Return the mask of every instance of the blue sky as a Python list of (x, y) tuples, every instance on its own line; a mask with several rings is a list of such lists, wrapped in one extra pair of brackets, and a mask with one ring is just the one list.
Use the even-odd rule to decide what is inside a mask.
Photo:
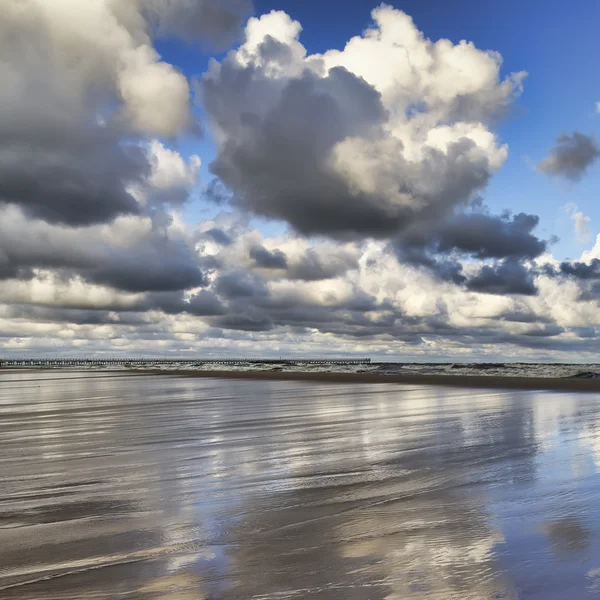
[[(600, 205), (597, 200), (600, 170), (594, 168), (588, 176), (576, 184), (556, 182), (536, 172), (532, 165), (544, 157), (557, 135), (578, 130), (591, 134), (599, 133), (600, 118), (595, 105), (600, 96), (600, 83), (590, 64), (600, 53), (600, 38), (597, 34), (597, 25), (600, 21), (600, 4), (586, 0), (547, 0), (488, 2), (465, 0), (448, 2), (443, 0), (396, 0), (387, 3), (412, 15), (418, 28), (431, 39), (447, 38), (456, 43), (463, 39), (473, 42), (480, 49), (498, 51), (503, 57), (503, 74), (524, 70), (528, 72), (523, 93), (511, 113), (498, 124), (497, 132), (502, 142), (509, 144), (509, 158), (482, 196), (493, 210), (527, 211), (540, 215), (539, 233), (547, 238), (554, 234), (560, 239), (553, 248), (554, 254), (562, 258), (581, 255), (583, 242), (575, 237), (573, 226), (564, 209), (565, 204), (574, 203), (591, 219), (590, 228), (594, 236), (600, 226)], [(352, 1), (332, 0), (320, 3), (283, 0), (276, 2), (262, 0), (255, 2), (254, 14), (258, 16), (273, 10), (283, 10), (303, 25), (301, 41), (310, 53), (320, 53), (333, 48), (342, 49), (350, 38), (361, 33), (371, 22), (370, 12), (378, 4), (363, 0)], [(157, 42), (156, 47), (166, 61), (175, 65), (190, 78), (199, 77), (206, 71), (210, 55), (181, 41), (171, 39)], [(215, 154), (208, 131), (203, 139), (187, 138), (176, 144), (184, 155), (197, 154), (203, 159), (202, 176), (204, 183), (210, 180), (209, 164)], [(191, 221), (217, 213), (215, 207), (202, 201), (200, 194), (197, 202), (189, 206), (187, 214)], [(286, 229), (281, 224), (258, 221), (258, 226), (268, 234)], [(201, 109), (197, 108), (199, 119), (203, 118)]]

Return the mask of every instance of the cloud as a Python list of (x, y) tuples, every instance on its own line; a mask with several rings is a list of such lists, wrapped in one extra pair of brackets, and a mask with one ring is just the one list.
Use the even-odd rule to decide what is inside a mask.
[(238, 36), (243, 19), (251, 13), (253, 3), (249, 0), (138, 0), (142, 9), (142, 13), (156, 26), (159, 34), (164, 35), (174, 35), (191, 42), (195, 41), (208, 42), (217, 49), (227, 48)]
[(220, 276), (215, 282), (215, 289), (219, 295), (229, 299), (246, 298), (250, 298), (258, 296), (267, 296), (268, 292), (262, 280), (244, 273), (228, 273)]
[(287, 258), (285, 254), (279, 250), (276, 250), (272, 252), (261, 246), (254, 246), (250, 249), (249, 256), (253, 259), (256, 266), (267, 269), (287, 269)]
[(466, 278), (463, 274), (463, 268), (458, 259), (435, 256), (432, 250), (427, 249), (423, 240), (421, 240), (417, 243), (406, 244), (403, 240), (397, 240), (393, 247), (396, 255), (400, 264), (412, 265), (421, 268), (427, 269), (437, 277), (443, 281), (450, 281), (459, 285), (465, 282)]
[(565, 261), (560, 264), (560, 271), (566, 275), (570, 275), (583, 280), (593, 280), (600, 279), (600, 259), (594, 258), (589, 263), (579, 262), (580, 261), (571, 262)]
[(268, 318), (263, 316), (259, 317), (254, 317), (251, 315), (246, 314), (242, 315), (231, 314), (218, 317), (212, 320), (212, 325), (216, 328), (222, 328), (230, 330), (237, 330), (247, 332), (263, 332), (273, 330), (273, 322)]
[[(112, 121), (116, 116), (133, 130), (152, 135), (174, 135), (189, 122), (189, 87), (184, 76), (172, 66), (162, 61), (152, 45), (151, 31), (141, 12), (143, 2), (118, 3), (111, 0), (81, 3), (76, 0), (57, 0), (49, 4), (43, 0), (29, 0), (25, 2), (10, 3), (3, 12), (2, 27), (4, 31), (0, 64), (11, 93), (3, 95), (3, 102), (14, 108), (34, 114), (34, 109), (39, 109), (40, 120), (59, 111), (65, 118), (73, 117), (76, 122), (83, 116)], [(112, 114), (106, 109), (114, 102)], [(169, 5), (166, 0), (160, 4)]]
[[(442, 281), (450, 281), (458, 285), (464, 284), (467, 280), (461, 261), (466, 255), (476, 259), (507, 259), (501, 268), (486, 267), (485, 277), (469, 285), (484, 286), (495, 273), (494, 281), (498, 282), (500, 277), (505, 278), (509, 275), (507, 269), (515, 272), (517, 261), (535, 259), (546, 251), (547, 243), (537, 237), (532, 233), (539, 221), (538, 216), (524, 213), (513, 215), (507, 212), (501, 215), (490, 215), (483, 206), (477, 211), (461, 213), (434, 226), (409, 229), (391, 243), (399, 262), (427, 269)], [(509, 286), (505, 289), (525, 289), (525, 286)]]
[(178, 245), (166, 240), (162, 243), (153, 240), (148, 244), (143, 244), (136, 248), (131, 248), (121, 253), (110, 253), (107, 260), (89, 269), (85, 269), (78, 271), (87, 281), (129, 292), (163, 291), (180, 290), (197, 287), (206, 284), (196, 259), (185, 245)]
[(199, 170), (202, 162), (197, 155), (192, 155), (187, 161), (176, 151), (167, 147), (157, 140), (152, 140), (147, 150), (148, 159), (151, 165), (151, 172), (148, 178), (148, 187), (142, 191), (142, 196), (149, 196), (145, 203), (159, 206), (167, 204), (177, 206), (188, 200), (190, 195), (199, 182)]
[(296, 279), (306, 281), (316, 281), (335, 278), (343, 276), (349, 271), (358, 269), (358, 260), (356, 254), (340, 248), (336, 249), (326, 247), (320, 252), (313, 248), (308, 248), (301, 254), (297, 255), (290, 263), (287, 270), (286, 277), (290, 279)]
[(297, 240), (281, 240), (288, 248), (289, 256), (280, 249), (269, 250), (262, 246), (251, 246), (249, 254), (254, 261), (252, 266), (260, 268), (277, 270), (276, 277), (283, 279), (310, 281), (319, 281), (343, 276), (349, 271), (358, 268), (357, 252), (351, 252), (343, 248), (332, 246), (327, 246), (320, 248), (305, 247)]
[(230, 245), (232, 243), (232, 239), (220, 228), (214, 227), (207, 231), (206, 234), (210, 236), (214, 241), (221, 245), (226, 246)]
[[(0, 330), (15, 348), (38, 347), (50, 342), (58, 349), (67, 347), (58, 332), (70, 331), (69, 349), (75, 339), (87, 354), (98, 351), (148, 354), (146, 339), (161, 344), (161, 353), (185, 350), (198, 355), (211, 351), (220, 354), (247, 352), (251, 355), (296, 354), (301, 347), (308, 353), (334, 352), (396, 357), (456, 360), (460, 356), (486, 356), (497, 359), (505, 352), (526, 359), (554, 356), (575, 348), (582, 352), (591, 352), (598, 336), (593, 327), (600, 313), (597, 300), (580, 298), (586, 281), (564, 274), (548, 274), (509, 258), (481, 266), (471, 260), (461, 264), (466, 283), (439, 282), (427, 269), (398, 263), (383, 241), (357, 245), (360, 258), (356, 267), (327, 280), (267, 279), (271, 271), (265, 268), (250, 272), (236, 256), (247, 256), (247, 240), (259, 240), (259, 234), (249, 229), (241, 236), (238, 224), (232, 225), (239, 232), (230, 246), (220, 247), (218, 265), (205, 278), (203, 290), (133, 292), (114, 290), (76, 279), (65, 279), (38, 271), (30, 281), (7, 280), (0, 288)], [(284, 240), (266, 239), (264, 244), (281, 246), (292, 260), (302, 254), (305, 241), (300, 238)], [(533, 277), (539, 291), (536, 295), (530, 285)]]
[(511, 294), (532, 296), (537, 294), (537, 289), (534, 283), (532, 273), (525, 266), (513, 259), (508, 259), (498, 263), (494, 266), (484, 265), (476, 276), (468, 280), (467, 287), (469, 290), (482, 293), (504, 295), (511, 295)]
[(225, 315), (227, 312), (227, 308), (214, 293), (206, 290), (202, 290), (194, 295), (183, 305), (184, 311), (192, 315), (199, 316), (210, 316)]
[(0, 202), (20, 206), (30, 215), (55, 223), (62, 223), (75, 226), (109, 221), (120, 215), (142, 213), (139, 204), (127, 190), (127, 186), (135, 182), (140, 184), (149, 171), (145, 156), (139, 147), (121, 145), (114, 133), (98, 127), (87, 128), (85, 124), (63, 123), (60, 118), (52, 123), (41, 123), (38, 116), (17, 110), (11, 115), (0, 108)]
[(589, 241), (591, 237), (591, 231), (589, 225), (591, 220), (590, 217), (584, 215), (583, 213), (575, 203), (568, 203), (563, 207), (566, 213), (573, 222), (576, 238), (581, 243), (585, 243)]
[[(129, 2), (61, 0), (26, 0), (7, 4), (0, 25), (0, 76), (3, 82), (0, 106), (0, 276), (17, 299), (43, 289), (43, 298), (52, 297), (52, 285), (62, 290), (60, 304), (77, 306), (82, 294), (89, 294), (93, 306), (146, 307), (132, 296), (197, 289), (207, 283), (193, 240), (182, 225), (179, 212), (199, 185), (200, 159), (195, 155), (185, 158), (176, 150), (177, 136), (198, 131), (190, 110), (190, 87), (184, 75), (162, 59), (154, 47), (155, 35), (177, 35), (195, 41), (201, 38), (220, 44), (235, 36), (250, 5), (244, 1), (133, 0)], [(120, 305), (114, 298), (127, 298)]]
[(168, 149), (153, 141), (148, 154), (141, 146), (148, 137), (173, 137), (196, 127), (190, 111), (190, 88), (185, 76), (160, 58), (153, 45), (153, 34), (160, 33), (208, 37), (219, 43), (232, 38), (250, 5), (244, 1), (134, 0), (130, 2), (62, 0), (27, 0), (23, 2), (10, 2), (4, 7), (0, 24), (0, 78), (4, 85), (0, 98), (0, 202), (21, 206), (28, 214), (51, 222), (77, 226), (108, 222), (122, 214), (139, 214), (144, 211), (131, 191), (149, 176), (158, 191), (168, 169), (190, 182), (192, 177), (176, 164)]
[(219, 63), (214, 62), (201, 84), (202, 97), (217, 141), (218, 154), (210, 169), (232, 192), (232, 202), (259, 215), (286, 221), (304, 235), (320, 234), (339, 238), (392, 236), (416, 223), (439, 220), (470, 201), (504, 162), (507, 152), (486, 125), (490, 118), (506, 110), (520, 90), (524, 73), (513, 74), (503, 81), (499, 77), (501, 58), (497, 53), (480, 51), (466, 41), (454, 46), (448, 39), (432, 42), (423, 37), (406, 14), (383, 5), (373, 12), (375, 25), (364, 34), (349, 41), (344, 50), (309, 56), (298, 39), (302, 26), (280, 11), (248, 21), (245, 43)]
[(480, 213), (461, 214), (448, 221), (437, 233), (437, 251), (448, 252), (454, 250), (470, 254), (476, 258), (536, 258), (546, 250), (547, 244), (531, 233), (538, 224), (539, 216), (523, 213), (512, 216), (508, 214), (496, 216)]
[(185, 240), (177, 235), (176, 231), (168, 229), (166, 234), (154, 230), (150, 219), (143, 220), (131, 217), (123, 218), (110, 225), (74, 229), (50, 224), (40, 220), (29, 220), (16, 208), (0, 211), (0, 264), (12, 270), (13, 276), (24, 269), (53, 269), (66, 278), (81, 278), (85, 281), (129, 292), (161, 291), (187, 289), (203, 285), (204, 279), (200, 269), (199, 258), (190, 249)]
[[(174, 36), (221, 45), (232, 39), (249, 4), (245, 1), (115, 0), (26, 0), (7, 4), (0, 27), (0, 219), (0, 347), (14, 353), (232, 354), (353, 354), (420, 359), (511, 356), (537, 358), (569, 351), (596, 352), (599, 320), (600, 245), (570, 262), (554, 261), (548, 243), (537, 236), (538, 217), (530, 214), (489, 213), (478, 196), (508, 155), (492, 130), (496, 118), (509, 111), (521, 88), (523, 73), (500, 79), (501, 57), (468, 44), (426, 40), (406, 14), (383, 5), (374, 12), (375, 25), (339, 50), (309, 56), (299, 40), (301, 25), (279, 11), (248, 22), (243, 43), (211, 68), (200, 84), (207, 121), (218, 147), (206, 196), (241, 209), (192, 224), (183, 220), (188, 201), (200, 193), (200, 158), (179, 153), (180, 136), (199, 131), (190, 108), (190, 86), (185, 76), (161, 58), (154, 47), (155, 36)], [(290, 223), (283, 233), (268, 236), (251, 225), (254, 214)]]
[(214, 292), (207, 290), (201, 290), (185, 299), (183, 292), (164, 291), (148, 294), (137, 307), (139, 311), (162, 311), (168, 315), (178, 315), (184, 313), (197, 317), (208, 317), (227, 314), (227, 308)]
[(592, 137), (575, 131), (572, 135), (564, 134), (558, 137), (555, 144), (546, 158), (537, 165), (538, 170), (550, 175), (563, 177), (575, 182), (580, 180), (587, 170), (600, 155), (600, 150)]

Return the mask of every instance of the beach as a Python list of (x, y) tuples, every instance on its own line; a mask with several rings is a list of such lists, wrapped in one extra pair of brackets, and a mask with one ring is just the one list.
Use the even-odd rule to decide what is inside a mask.
[[(399, 600), (423, 598), (445, 600), (597, 598), (600, 593), (600, 524), (597, 498), (600, 487), (600, 394), (575, 391), (488, 387), (472, 380), (439, 386), (435, 380), (393, 380), (312, 374), (263, 373), (191, 376), (187, 373), (151, 374), (47, 370), (0, 372), (0, 597), (12, 600), (66, 600), (127, 598), (137, 600), (231, 600), (238, 599)], [(596, 381), (570, 381), (584, 388)]]

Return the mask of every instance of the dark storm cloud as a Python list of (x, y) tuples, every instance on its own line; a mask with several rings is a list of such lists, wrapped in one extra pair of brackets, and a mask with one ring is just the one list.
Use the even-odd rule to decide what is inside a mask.
[(560, 272), (566, 275), (572, 276), (579, 279), (586, 280), (593, 280), (600, 279), (600, 259), (594, 258), (589, 263), (577, 262), (569, 262), (565, 261), (560, 264)]
[(472, 291), (483, 293), (501, 295), (536, 295), (538, 291), (534, 283), (532, 274), (524, 265), (513, 259), (507, 259), (493, 266), (485, 265), (481, 269), (478, 275), (472, 278), (467, 281), (467, 288)]
[(215, 284), (215, 291), (220, 295), (228, 299), (262, 297), (268, 296), (268, 292), (264, 283), (261, 279), (252, 276), (246, 273), (228, 273), (218, 277)]
[[(500, 215), (491, 215), (486, 212), (470, 212), (456, 215), (434, 226), (427, 228), (412, 229), (394, 240), (392, 247), (400, 263), (425, 268), (442, 280), (460, 285), (466, 282), (462, 265), (456, 256), (444, 256), (448, 254), (469, 255), (477, 259), (507, 259), (502, 268), (503, 277), (507, 277), (509, 268), (516, 275), (518, 261), (536, 258), (547, 249), (547, 242), (539, 239), (532, 233), (539, 221), (539, 216), (522, 213), (513, 216), (507, 213)], [(474, 286), (484, 286), (484, 280), (475, 279)], [(509, 286), (505, 289), (525, 289), (530, 286)], [(492, 275), (488, 268), (486, 272), (486, 280)]]
[(233, 241), (229, 235), (226, 232), (219, 228), (212, 228), (205, 233), (217, 243), (223, 246), (227, 246), (231, 245)]
[(81, 325), (107, 325), (130, 326), (143, 326), (149, 324), (148, 317), (141, 313), (121, 311), (117, 314), (112, 310), (98, 309), (100, 310), (64, 307), (52, 307), (16, 304), (9, 307), (9, 314), (10, 318), (42, 323), (63, 323)]
[(564, 333), (565, 329), (556, 325), (546, 325), (533, 328), (523, 334), (523, 335), (531, 337), (554, 337)]
[(149, 172), (149, 165), (145, 154), (139, 147), (121, 144), (115, 134), (104, 128), (66, 122), (62, 119), (47, 120), (47, 115), (24, 113), (3, 114), (0, 105), (0, 202), (21, 206), (27, 214), (51, 222), (76, 226), (107, 222), (122, 214), (139, 214), (142, 209), (126, 189), (127, 185), (136, 181), (140, 182)]
[(0, 280), (18, 279), (23, 280), (31, 279), (34, 275), (33, 271), (27, 267), (22, 267), (11, 262), (9, 258), (1, 252), (0, 248)]
[(185, 312), (195, 316), (210, 316), (225, 315), (227, 312), (227, 308), (215, 294), (207, 290), (202, 290), (190, 298), (188, 302), (184, 306)]
[(577, 261), (564, 261), (556, 268), (550, 265), (545, 265), (542, 271), (545, 276), (556, 278), (567, 277), (578, 282), (579, 288), (578, 301), (592, 301), (597, 302), (600, 298), (600, 260), (595, 258), (588, 263)]
[(287, 269), (287, 257), (282, 251), (278, 250), (272, 252), (261, 246), (254, 246), (250, 249), (249, 254), (250, 258), (253, 259), (255, 266), (266, 269)]
[(585, 135), (579, 132), (575, 132), (570, 135), (566, 134), (560, 135), (547, 157), (536, 166), (539, 170), (550, 175), (562, 176), (572, 181), (578, 181), (585, 173), (588, 168), (600, 155), (600, 150), (596, 142), (593, 137)]
[(590, 338), (594, 338), (598, 336), (598, 328), (591, 326), (586, 327), (573, 327), (569, 330), (580, 338), (585, 339)]
[(322, 259), (314, 249), (308, 249), (301, 257), (288, 265), (288, 269), (286, 274), (286, 278), (307, 281), (318, 281), (343, 276), (349, 271), (358, 268), (358, 262), (355, 257), (343, 254), (337, 254), (332, 251)]
[(568, 278), (577, 282), (579, 287), (578, 301), (592, 301), (597, 302), (600, 298), (600, 260), (595, 258), (588, 263), (577, 261), (563, 261), (557, 268), (551, 265), (544, 265), (541, 271), (544, 275), (555, 279)]
[(417, 267), (426, 269), (432, 273), (442, 281), (450, 281), (458, 285), (464, 283), (466, 279), (462, 272), (463, 266), (456, 260), (434, 255), (433, 250), (421, 245), (427, 242), (422, 239), (416, 240), (414, 239), (407, 243), (403, 240), (398, 240), (392, 245), (397, 258), (401, 264), (408, 264)]
[[(186, 78), (171, 65), (162, 61), (152, 45), (152, 34), (156, 33), (212, 42), (220, 47), (233, 41), (238, 35), (243, 22), (252, 9), (251, 0), (148, 0), (79, 2), (76, 17), (69, 14), (69, 3), (55, 3), (44, 0), (29, 0), (25, 2), (5, 2), (0, 21), (0, 79), (3, 83), (0, 98), (0, 202), (21, 206), (31, 216), (51, 222), (75, 226), (110, 222), (118, 215), (142, 213), (142, 209), (128, 190), (131, 185), (140, 184), (150, 173), (148, 157), (142, 148), (152, 136), (171, 137), (196, 128), (189, 110), (189, 86)], [(180, 203), (187, 195), (187, 190), (156, 190), (149, 203)]]
[[(131, 238), (126, 245), (111, 244), (111, 238), (106, 236), (97, 228), (86, 228), (70, 229), (54, 227), (42, 221), (26, 220), (15, 210), (3, 213), (0, 225), (0, 274), (4, 271), (13, 276), (35, 268), (50, 269), (66, 280), (79, 276), (89, 282), (128, 292), (171, 291), (187, 289), (204, 285), (205, 281), (200, 268), (200, 260), (193, 251), (183, 240), (171, 239), (160, 232), (148, 230), (141, 234), (133, 229)], [(125, 228), (121, 234), (128, 235)]]
[(548, 318), (540, 315), (535, 314), (535, 312), (528, 307), (523, 307), (519, 310), (503, 312), (500, 316), (500, 320), (521, 323), (544, 323), (548, 321)]
[(225, 49), (240, 35), (242, 22), (252, 11), (252, 0), (170, 0), (166, 2), (162, 0), (142, 0), (142, 5), (145, 9), (145, 15), (156, 27), (159, 34), (164, 35), (174, 35), (182, 38), (189, 42), (207, 42), (216, 49)]
[(186, 313), (194, 316), (203, 317), (223, 315), (227, 313), (227, 308), (223, 303), (212, 291), (206, 290), (202, 290), (192, 296), (187, 300), (184, 299), (184, 295), (181, 291), (175, 292), (161, 292), (148, 294), (136, 308), (140, 311), (159, 310), (172, 315)]
[(205, 281), (199, 268), (190, 254), (185, 250), (181, 252), (173, 251), (169, 254), (160, 252), (160, 245), (158, 244), (147, 252), (143, 250), (138, 254), (133, 253), (124, 253), (115, 260), (100, 264), (89, 269), (83, 269), (78, 272), (89, 282), (104, 285), (128, 292), (165, 291), (181, 290), (205, 285)]
[[(277, 327), (302, 331), (318, 329), (321, 333), (331, 333), (356, 337), (365, 337), (382, 334), (395, 335), (405, 335), (394, 324), (399, 315), (388, 304), (381, 304), (372, 296), (360, 290), (356, 290), (352, 296), (334, 305), (330, 304), (323, 305), (306, 300), (299, 296), (292, 296), (274, 298), (264, 293), (258, 293), (253, 296), (248, 295), (251, 291), (247, 289), (244, 296), (240, 295), (232, 297), (228, 304), (228, 314), (221, 318), (208, 320), (212, 326), (226, 329), (231, 328), (250, 331), (268, 330)], [(377, 316), (371, 315), (376, 311), (382, 311)]]
[(580, 290), (578, 300), (583, 301), (593, 301), (598, 302), (600, 299), (600, 282), (597, 281), (587, 285), (583, 285)]
[(328, 154), (334, 145), (349, 136), (359, 135), (382, 122), (384, 112), (378, 93), (365, 82), (342, 68), (332, 69), (325, 79), (306, 71), (299, 79), (290, 81), (281, 92), (279, 103), (264, 116), (252, 112), (252, 106), (242, 107), (238, 105), (240, 93), (248, 85), (272, 85), (258, 72), (249, 68), (245, 70), (230, 62), (223, 65), (219, 79), (205, 78), (201, 87), (208, 111), (218, 125), (231, 130), (231, 134), (221, 148), (210, 168), (215, 175), (234, 192), (234, 202), (260, 215), (287, 221), (303, 234), (321, 233), (336, 234), (347, 231), (372, 233), (395, 228), (389, 223), (390, 215), (366, 198), (354, 198), (346, 181), (327, 167)]
[(151, 291), (170, 291), (183, 290), (203, 286), (206, 282), (199, 267), (194, 261), (193, 256), (183, 256), (179, 253), (161, 256), (153, 253), (149, 255), (136, 255), (132, 253), (122, 257), (114, 262), (103, 264), (87, 269), (81, 269), (77, 271), (80, 276), (88, 282), (107, 286), (117, 290), (135, 293)]
[(437, 234), (437, 251), (448, 252), (454, 250), (470, 254), (474, 257), (483, 259), (492, 258), (523, 258), (532, 259), (542, 254), (547, 248), (547, 243), (537, 238), (532, 232), (539, 222), (539, 217), (535, 215), (520, 213), (511, 217), (510, 215), (497, 216), (480, 213), (467, 213), (453, 218), (443, 225)]
[(255, 316), (246, 314), (232, 314), (214, 318), (210, 322), (213, 327), (251, 332), (262, 332), (271, 330), (274, 326), (272, 320), (266, 316), (262, 315)]

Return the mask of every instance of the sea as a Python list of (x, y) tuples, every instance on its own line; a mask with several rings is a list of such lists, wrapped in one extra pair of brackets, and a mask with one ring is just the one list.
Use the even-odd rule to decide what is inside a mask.
[[(230, 363), (204, 361), (183, 363), (169, 361), (153, 363), (152, 369), (169, 370), (212, 371), (314, 372), (325, 373), (359, 373), (389, 375), (456, 375), (467, 376), (565, 378), (586, 379), (600, 378), (600, 364), (530, 363), (507, 362), (436, 363), (392, 362), (374, 362), (355, 364), (344, 364), (340, 362), (307, 363), (288, 361), (277, 362), (253, 360)], [(122, 369), (144, 370), (148, 368), (145, 364), (118, 367)]]
[(358, 384), (204, 378), (78, 370), (0, 371), (0, 597), (4, 600), (430, 600), (555, 600), (600, 598), (600, 393), (495, 390), (384, 383)]

